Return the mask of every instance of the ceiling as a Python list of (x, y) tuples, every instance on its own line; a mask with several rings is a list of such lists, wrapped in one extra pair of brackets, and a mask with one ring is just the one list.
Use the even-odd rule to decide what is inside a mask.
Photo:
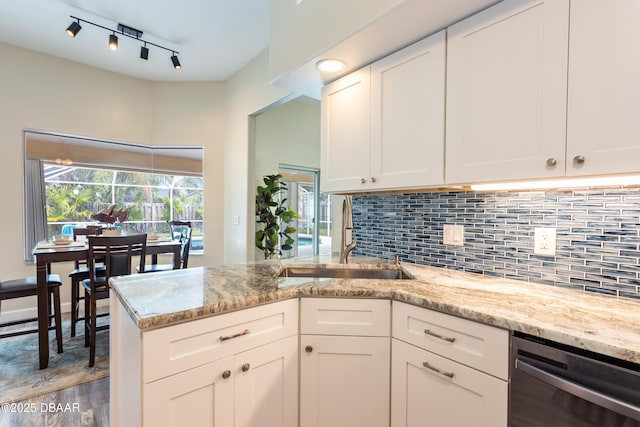
[[(9, 44), (115, 72), (151, 81), (214, 81), (225, 80), (268, 47), (269, 31), (268, 0), (111, 0), (107, 1), (85, 0), (22, 0), (4, 2), (0, 7), (0, 42)], [(81, 22), (82, 29), (74, 39), (64, 32), (72, 21), (70, 15), (116, 30), (119, 23), (143, 31), (143, 40), (177, 51), (182, 68), (178, 70), (174, 69), (170, 60), (171, 52), (149, 45), (149, 57), (147, 61), (140, 59), (141, 41), (119, 35), (119, 48), (115, 52), (108, 49), (109, 31)]]

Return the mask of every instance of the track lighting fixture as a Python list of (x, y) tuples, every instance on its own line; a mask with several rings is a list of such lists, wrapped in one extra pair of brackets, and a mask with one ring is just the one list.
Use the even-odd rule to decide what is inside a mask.
[(70, 37), (75, 37), (82, 28), (80, 24), (82, 22), (112, 32), (109, 36), (109, 47), (112, 51), (118, 49), (118, 37), (116, 34), (122, 35), (136, 40), (144, 44), (142, 45), (140, 51), (140, 58), (144, 60), (148, 60), (149, 54), (149, 49), (146, 45), (150, 45), (167, 51), (172, 53), (171, 60), (175, 69), (180, 69), (181, 65), (177, 56), (179, 52), (168, 48), (142, 39), (143, 32), (134, 28), (119, 23), (116, 30), (73, 16), (69, 16), (74, 20), (65, 31)]
[(77, 34), (82, 28), (79, 23), (79, 20), (77, 21), (72, 22), (66, 30), (66, 33), (70, 36), (74, 38)]
[(181, 65), (177, 56), (176, 57), (176, 52), (173, 52), (173, 55), (171, 56), (171, 60), (175, 69), (180, 69), (181, 67)]
[(109, 48), (112, 50), (117, 50), (118, 48), (118, 38), (114, 33), (109, 36)]

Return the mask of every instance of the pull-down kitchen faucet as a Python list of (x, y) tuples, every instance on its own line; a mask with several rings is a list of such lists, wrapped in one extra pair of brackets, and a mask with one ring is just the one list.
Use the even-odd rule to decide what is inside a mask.
[(347, 229), (353, 230), (352, 199), (352, 195), (346, 195), (343, 202), (342, 211), (342, 225), (340, 263), (344, 264), (348, 263), (348, 257), (351, 251), (356, 247), (356, 243), (352, 238), (350, 243), (346, 244), (346, 239)]

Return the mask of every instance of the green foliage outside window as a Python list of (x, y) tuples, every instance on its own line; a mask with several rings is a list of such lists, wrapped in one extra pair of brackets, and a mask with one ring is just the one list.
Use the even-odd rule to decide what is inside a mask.
[[(114, 204), (128, 211), (130, 216), (122, 227), (138, 232), (152, 230), (163, 231), (167, 220), (171, 219), (191, 221), (201, 225), (203, 218), (203, 203), (202, 178), (176, 176), (134, 172), (74, 167), (66, 168), (47, 166), (44, 172), (49, 175), (45, 180), (47, 217), (49, 228), (49, 235), (59, 234), (64, 224), (92, 223), (91, 214), (102, 210)], [(196, 235), (200, 233), (194, 229)]]

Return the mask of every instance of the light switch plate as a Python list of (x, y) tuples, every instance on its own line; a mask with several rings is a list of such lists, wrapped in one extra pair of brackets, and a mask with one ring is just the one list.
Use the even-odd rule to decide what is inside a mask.
[(464, 245), (464, 225), (451, 225), (445, 224), (443, 228), (443, 242), (445, 245), (460, 246)]
[(549, 256), (555, 256), (556, 250), (556, 228), (539, 227), (535, 228), (534, 243), (534, 254), (538, 255)]

